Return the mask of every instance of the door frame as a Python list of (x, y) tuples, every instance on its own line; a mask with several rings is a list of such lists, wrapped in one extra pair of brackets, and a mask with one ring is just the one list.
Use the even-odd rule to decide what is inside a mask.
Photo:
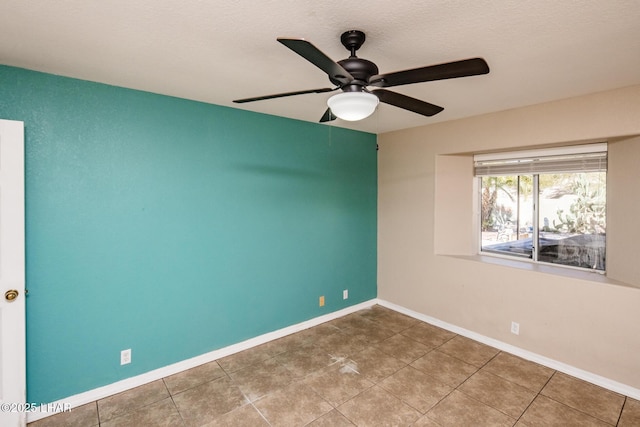
[[(0, 120), (0, 283), (0, 322), (1, 326), (0, 359), (0, 424), (4, 426), (26, 426), (26, 413), (36, 408), (30, 408), (26, 403), (26, 359), (25, 298), (26, 294), (25, 277), (25, 238), (24, 123), (18, 121)], [(18, 291), (17, 297), (11, 301), (7, 296), (9, 289)]]

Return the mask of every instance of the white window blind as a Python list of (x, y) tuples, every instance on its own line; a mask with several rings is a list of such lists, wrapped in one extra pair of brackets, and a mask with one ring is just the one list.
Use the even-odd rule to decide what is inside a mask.
[(589, 144), (537, 150), (526, 150), (514, 152), (479, 154), (474, 156), (474, 168), (476, 176), (518, 175), (527, 174), (607, 171), (607, 143), (601, 143)]

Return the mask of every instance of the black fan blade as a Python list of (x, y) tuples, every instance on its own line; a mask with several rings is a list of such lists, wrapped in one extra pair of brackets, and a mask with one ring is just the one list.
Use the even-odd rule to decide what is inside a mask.
[(330, 108), (328, 108), (323, 115), (319, 122), (321, 123), (324, 122), (332, 121), (338, 118), (331, 112)]
[(445, 108), (404, 95), (383, 89), (378, 89), (371, 92), (378, 97), (381, 102), (388, 104), (426, 116), (432, 116), (442, 111)]
[(344, 85), (354, 80), (353, 76), (341, 66), (327, 56), (312, 44), (304, 39), (298, 39), (278, 38), (277, 40), (281, 43), (300, 55), (307, 60), (312, 63), (326, 73), (333, 81), (337, 81)]
[(284, 93), (248, 98), (246, 98), (237, 100), (233, 100), (234, 103), (244, 103), (262, 100), (272, 99), (277, 98), (297, 95), (313, 93), (318, 93), (331, 92), (340, 88), (322, 88), (320, 89), (315, 89)]
[(447, 79), (471, 76), (485, 74), (489, 73), (489, 67), (485, 60), (481, 58), (469, 59), (413, 69), (385, 74), (377, 75), (370, 78), (369, 85), (380, 87), (389, 87), (422, 82)]

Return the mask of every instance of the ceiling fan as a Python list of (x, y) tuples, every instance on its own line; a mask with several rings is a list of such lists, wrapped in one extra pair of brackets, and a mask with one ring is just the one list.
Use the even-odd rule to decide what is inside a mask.
[(336, 87), (296, 91), (234, 100), (235, 103), (243, 103), (304, 94), (330, 92), (341, 89), (342, 93), (333, 96), (327, 101), (328, 107), (319, 122), (326, 122), (339, 118), (352, 121), (364, 119), (373, 113), (379, 102), (388, 104), (426, 116), (432, 116), (442, 111), (442, 107), (395, 92), (384, 89), (375, 89), (431, 81), (478, 75), (489, 73), (489, 67), (483, 58), (474, 58), (384, 74), (380, 74), (377, 66), (373, 62), (357, 57), (356, 52), (366, 40), (364, 32), (357, 30), (351, 30), (341, 34), (341, 42), (350, 53), (349, 58), (335, 62), (309, 42), (303, 39), (279, 38), (277, 40), (325, 72)]

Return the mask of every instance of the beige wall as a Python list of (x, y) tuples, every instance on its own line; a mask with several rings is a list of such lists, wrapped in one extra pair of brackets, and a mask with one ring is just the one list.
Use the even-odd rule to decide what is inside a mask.
[[(640, 188), (640, 140), (634, 136), (640, 135), (640, 85), (622, 89), (380, 135), (379, 144), (378, 294), (380, 298), (477, 333), (636, 388), (640, 389)], [(609, 148), (607, 257), (608, 279), (592, 274), (554, 274), (554, 268), (530, 268), (530, 264), (502, 265), (483, 261), (478, 257), (455, 257), (450, 255), (474, 255), (477, 239), (475, 235), (476, 208), (471, 153), (589, 142), (611, 140)], [(510, 334), (510, 321), (520, 322), (520, 336)]]
[(609, 146), (608, 196), (607, 229), (607, 268), (609, 272), (608, 276), (626, 283), (630, 283), (640, 287), (640, 163), (640, 137), (611, 142)]

